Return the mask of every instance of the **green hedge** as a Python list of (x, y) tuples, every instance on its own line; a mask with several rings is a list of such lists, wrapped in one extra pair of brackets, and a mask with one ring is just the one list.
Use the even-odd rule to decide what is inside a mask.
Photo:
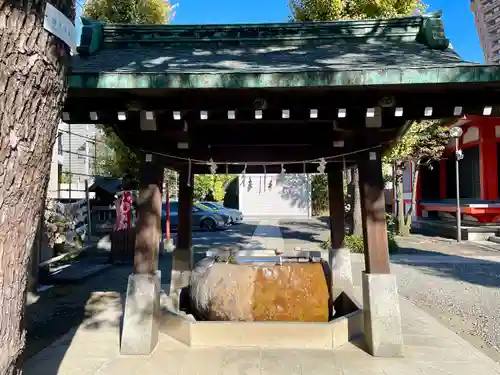
[[(363, 253), (364, 251), (363, 237), (354, 235), (346, 235), (344, 241), (345, 245), (351, 252), (356, 253)], [(388, 246), (390, 254), (397, 253), (399, 249), (399, 246), (397, 242), (393, 233), (388, 231), (387, 233), (388, 237)], [(324, 249), (331, 249), (331, 241), (327, 240), (320, 245)]]

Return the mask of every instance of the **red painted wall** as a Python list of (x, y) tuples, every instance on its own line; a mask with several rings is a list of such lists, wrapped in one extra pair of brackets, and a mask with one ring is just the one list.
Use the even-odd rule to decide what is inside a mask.
[[(463, 145), (463, 135), (459, 141), (459, 147), (463, 150), (479, 145), (480, 163), (481, 200), (499, 200), (498, 187), (498, 168), (497, 145), (500, 141), (500, 138), (496, 138), (495, 133), (495, 126), (500, 126), (500, 118), (496, 118), (477, 116), (466, 116), (470, 122), (462, 126), (464, 136), (471, 126), (479, 128), (479, 140), (468, 142)], [(446, 199), (446, 160), (440, 160), (440, 195), (441, 199)], [(442, 158), (454, 158), (454, 146), (445, 150)], [(420, 178), (417, 184), (417, 194), (416, 199), (420, 199)], [(417, 205), (417, 214), (421, 217), (421, 211)]]

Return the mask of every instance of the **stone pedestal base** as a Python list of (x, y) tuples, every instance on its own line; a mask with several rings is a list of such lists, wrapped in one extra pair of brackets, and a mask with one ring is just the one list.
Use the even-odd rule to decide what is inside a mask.
[(343, 291), (349, 291), (353, 289), (352, 269), (350, 253), (349, 249), (345, 248), (341, 248), (343, 249), (331, 250), (330, 249), (328, 259), (332, 272), (332, 298), (334, 302)]
[(365, 340), (370, 354), (376, 357), (403, 357), (403, 339), (401, 317), (397, 288), (396, 277), (390, 274), (368, 274), (363, 271), (362, 280), (364, 321)]
[(133, 274), (129, 276), (127, 290), (123, 321), (120, 353), (123, 355), (150, 355), (155, 348), (158, 342), (158, 328), (157, 315), (160, 305), (160, 274), (154, 275)]
[(193, 257), (191, 249), (181, 249), (175, 248), (172, 254), (172, 269), (171, 276), (170, 293), (174, 293), (179, 291), (183, 288), (189, 285), (189, 280), (193, 264)]

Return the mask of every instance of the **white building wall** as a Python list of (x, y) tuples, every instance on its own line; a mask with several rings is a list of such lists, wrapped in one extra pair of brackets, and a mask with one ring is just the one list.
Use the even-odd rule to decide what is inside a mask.
[[(85, 180), (87, 180), (90, 186), (93, 182), (93, 177), (95, 173), (96, 154), (95, 149), (95, 144), (96, 136), (99, 137), (99, 131), (94, 124), (68, 124), (61, 122), (58, 128), (58, 135), (54, 145), (50, 175), (48, 192), (48, 196), (54, 199), (81, 199), (85, 198)], [(60, 168), (63, 175), (60, 180), (59, 172)]]
[(306, 218), (311, 216), (311, 181), (310, 176), (303, 174), (250, 174), (239, 176), (239, 208), (245, 217), (254, 216), (283, 217)]

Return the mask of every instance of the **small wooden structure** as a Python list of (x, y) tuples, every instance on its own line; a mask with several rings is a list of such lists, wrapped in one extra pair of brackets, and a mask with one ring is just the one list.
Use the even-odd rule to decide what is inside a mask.
[[(463, 132), (459, 140), (459, 148), (463, 151), (464, 157), (459, 164), (460, 182), (460, 194), (462, 214), (467, 216), (469, 220), (473, 220), (483, 224), (498, 222), (500, 218), (499, 181), (498, 156), (500, 152), (500, 127), (498, 118), (486, 116), (473, 116), (468, 115), (450, 124), (452, 126), (461, 126)], [(456, 184), (455, 173), (455, 141), (451, 141), (440, 161), (433, 163), (431, 170), (424, 169), (418, 181), (416, 194), (419, 198), (417, 216), (431, 216), (437, 213), (455, 213)], [(429, 185), (435, 186), (432, 190)]]
[[(136, 271), (129, 281), (129, 290), (141, 290), (142, 298), (156, 291), (157, 258), (161, 232), (161, 190), (164, 166), (179, 170), (179, 225), (173, 263), (172, 289), (180, 288), (192, 268), (191, 239), (191, 212), (193, 173), (209, 173), (212, 161), (218, 165), (217, 173), (279, 173), (282, 166), (290, 173), (316, 172), (319, 162), (324, 158), (327, 163), (333, 255), (342, 251), (344, 238), (343, 163), (359, 166), (366, 269), (363, 279), (366, 342), (371, 352), (378, 356), (402, 355), (402, 337), (395, 279), (390, 274), (384, 203), (381, 152), (403, 132), (410, 121), (418, 119), (446, 118), (486, 112), (494, 116), (500, 112), (500, 66), (485, 66), (462, 61), (446, 39), (440, 13), (397, 19), (301, 23), (222, 25), (110, 25), (85, 19), (78, 56), (72, 57), (69, 81), (70, 88), (64, 111), (65, 122), (108, 124), (114, 128), (123, 141), (140, 152), (142, 164), (134, 265)], [(154, 318), (146, 325), (143, 314), (136, 328), (144, 331), (142, 343), (128, 343), (138, 333), (122, 336), (122, 353), (146, 353), (155, 347)], [(130, 325), (135, 312), (126, 309), (124, 327)], [(126, 299), (139, 298), (131, 292)], [(384, 307), (376, 302), (380, 298), (384, 300)]]

